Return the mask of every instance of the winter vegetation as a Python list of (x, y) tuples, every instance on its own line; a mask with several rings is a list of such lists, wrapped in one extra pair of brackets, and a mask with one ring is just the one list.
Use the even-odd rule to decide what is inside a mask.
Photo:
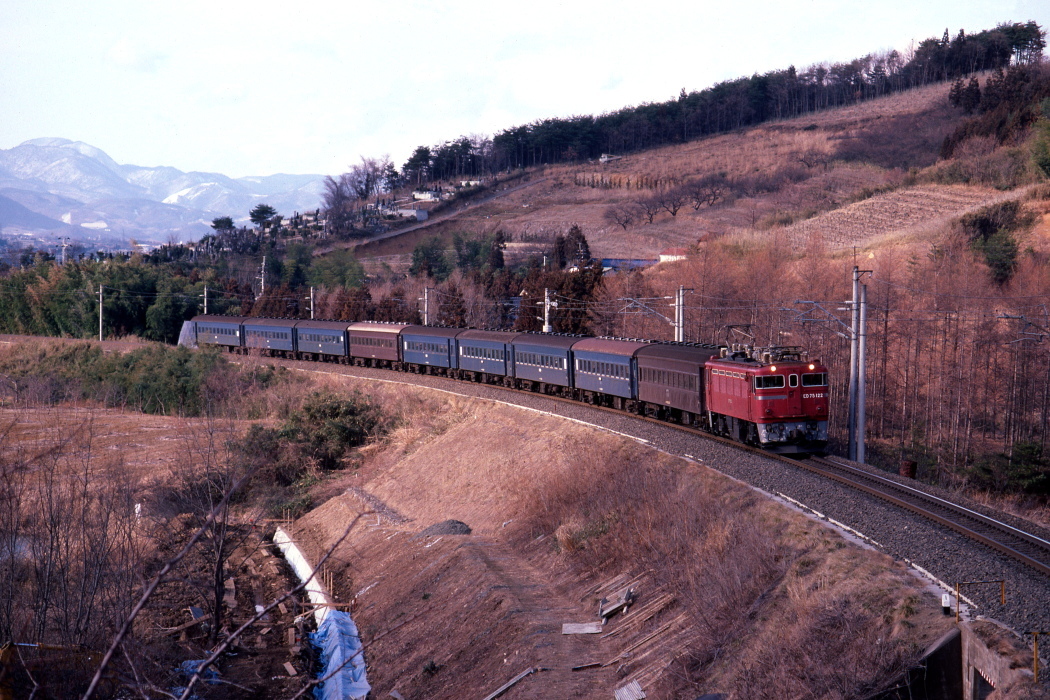
[[(364, 396), (335, 396), (266, 366), (236, 367), (220, 356), (152, 345), (128, 352), (104, 354), (84, 342), (40, 342), (5, 349), (0, 355), (4, 380), (0, 392), (0, 638), (23, 644), (14, 655), (4, 655), (2, 681), (16, 696), (71, 697), (118, 697), (127, 691), (148, 697), (179, 697), (193, 674), (179, 669), (184, 660), (205, 658), (216, 645), (244, 644), (234, 578), (239, 579), (241, 608), (255, 609), (246, 561), (261, 558), (260, 518), (294, 516), (311, 506), (310, 488), (325, 474), (355, 465), (356, 450), (386, 432), (392, 421)], [(300, 689), (302, 682), (287, 688), (256, 676), (256, 661), (239, 669), (224, 665), (224, 688), (237, 690), (207, 697), (260, 697), (255, 693)], [(280, 594), (296, 588), (274, 569), (269, 584)], [(290, 625), (295, 614), (278, 609), (271, 612)], [(297, 611), (297, 596), (280, 598)], [(102, 662), (107, 647), (121, 653)], [(269, 611), (264, 636), (275, 626)], [(276, 658), (268, 675), (282, 671)], [(260, 640), (260, 624), (251, 631)]]
[[(842, 337), (852, 267), (868, 287), (867, 439), (869, 463), (895, 470), (902, 459), (918, 462), (918, 477), (1044, 522), (1050, 500), (1050, 70), (1042, 59), (1044, 35), (1038, 24), (1010, 24), (921, 42), (912, 55), (868, 56), (846, 64), (794, 67), (607, 114), (550, 120), (419, 148), (399, 170), (386, 158), (367, 158), (325, 182), (324, 209), (284, 218), (271, 203), (255, 203), (240, 227), (226, 214), (197, 245), (170, 244), (148, 253), (73, 255), (67, 261), (38, 250), (6, 251), (0, 264), (0, 332), (65, 338), (54, 343), (12, 338), (0, 356), (0, 637), (49, 646), (66, 655), (56, 682), (98, 695), (252, 697), (275, 687), (258, 679), (283, 673), (265, 649), (295, 623), (295, 596), (253, 618), (256, 600), (275, 601), (293, 587), (281, 572), (271, 573), (264, 593), (257, 587), (268, 519), (302, 518), (304, 539), (314, 542), (318, 559), (370, 510), (348, 505), (346, 490), (364, 485), (422, 521), (452, 518), (447, 509), (502, 540), (521, 567), (558, 584), (561, 596), (578, 602), (599, 575), (645, 572), (697, 624), (654, 675), (655, 697), (676, 697), (710, 682), (747, 696), (860, 697), (909, 664), (921, 647), (910, 631), (920, 607), (910, 582), (726, 481), (701, 476), (664, 454), (456, 399), (304, 379), (249, 358), (235, 365), (226, 355), (168, 347), (185, 320), (205, 310), (243, 316), (422, 322), (421, 298), (428, 297), (431, 324), (536, 331), (546, 290), (558, 302), (552, 313), (554, 331), (669, 340), (672, 295), (686, 287), (686, 341), (800, 345), (832, 368), (832, 451), (844, 444), (849, 345)], [(369, 574), (406, 586), (366, 614), (362, 629), (376, 641), (391, 618), (407, 625), (436, 609), (443, 618), (417, 630), (423, 638), (465, 629), (456, 612), (474, 581), (492, 582), (486, 591), (510, 587), (448, 541), (418, 559), (420, 545), (358, 535), (331, 567), (347, 576), (340, 593), (351, 596), (368, 584), (348, 559), (364, 555)], [(441, 669), (459, 663), (372, 644), (392, 689), (396, 671), (422, 696), (448, 691), (454, 682)], [(645, 257), (671, 246), (686, 248), (684, 258), (631, 272), (609, 272), (601, 258)], [(414, 190), (438, 193), (431, 226), (391, 214)], [(175, 670), (179, 662), (223, 657), (223, 684)], [(26, 657), (16, 683), (28, 694), (41, 680), (32, 675), (47, 662), (47, 646)], [(496, 657), (462, 672), (483, 691)], [(122, 338), (131, 346), (121, 354), (75, 339)], [(504, 458), (511, 448), (536, 461), (526, 479), (520, 465)], [(279, 690), (291, 696), (307, 687), (284, 672)], [(461, 563), (472, 579), (445, 576), (444, 560)], [(835, 633), (844, 627), (859, 631), (848, 645)], [(502, 617), (508, 599), (486, 599)], [(191, 605), (208, 619), (186, 620)]]

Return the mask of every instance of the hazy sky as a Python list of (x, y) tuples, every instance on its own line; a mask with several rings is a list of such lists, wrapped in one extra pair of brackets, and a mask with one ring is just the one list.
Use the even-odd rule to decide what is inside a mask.
[(1050, 3), (1045, 0), (843, 2), (839, 0), (722, 1), (613, 0), (566, 2), (359, 2), (200, 0), (161, 2), (135, 0), (1, 0), (0, 17), (0, 149), (32, 138), (54, 136), (89, 142), (122, 163), (220, 172), (234, 176), (286, 173), (339, 173), (362, 155), (388, 155), (400, 166), (416, 146), (476, 133), (493, 134), (500, 129), (544, 117), (603, 112), (646, 101), (660, 101), (734, 77), (795, 65), (800, 69), (815, 62), (843, 60), (916, 42), (944, 31), (981, 30), (1005, 21), (1034, 20), (1050, 28)]

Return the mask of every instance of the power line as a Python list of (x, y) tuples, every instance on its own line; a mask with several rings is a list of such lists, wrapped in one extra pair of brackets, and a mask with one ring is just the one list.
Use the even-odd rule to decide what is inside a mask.
[(1050, 294), (1046, 294), (1022, 296), (980, 296), (953, 294), (918, 289), (889, 281), (872, 275), (870, 279), (887, 286), (905, 290), (919, 294), (923, 294), (943, 298), (949, 298), (988, 301), (1001, 301), (1035, 299), (1050, 299)]

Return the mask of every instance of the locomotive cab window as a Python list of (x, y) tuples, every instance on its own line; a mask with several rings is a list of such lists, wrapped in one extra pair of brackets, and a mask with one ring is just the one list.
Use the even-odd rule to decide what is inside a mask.
[(755, 389), (769, 389), (784, 388), (785, 384), (785, 379), (783, 375), (768, 375), (766, 376), (756, 376), (754, 383)]
[(789, 377), (789, 386), (793, 388), (798, 386), (798, 375), (792, 373)]
[(826, 373), (807, 373), (802, 375), (802, 387), (819, 386), (827, 386), (827, 377)]

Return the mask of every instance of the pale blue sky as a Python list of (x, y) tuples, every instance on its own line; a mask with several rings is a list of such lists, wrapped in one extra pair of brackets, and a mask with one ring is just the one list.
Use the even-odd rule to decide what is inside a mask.
[(1005, 21), (1034, 20), (1050, 28), (1050, 2), (1029, 0), (991, 2), (925, 1), (844, 2), (836, 1), (667, 2), (663, 0), (579, 2), (359, 2), (200, 0), (160, 3), (137, 0), (3, 0), (0, 9), (0, 149), (37, 137), (62, 137), (91, 143), (122, 163), (220, 172), (234, 176), (286, 173), (339, 173), (360, 156), (390, 155), (399, 166), (417, 145), (500, 129), (544, 117), (603, 112), (646, 101), (659, 101), (730, 78), (794, 65), (800, 69), (815, 62), (843, 60), (892, 48), (906, 50), (911, 42), (961, 29), (977, 31)]

